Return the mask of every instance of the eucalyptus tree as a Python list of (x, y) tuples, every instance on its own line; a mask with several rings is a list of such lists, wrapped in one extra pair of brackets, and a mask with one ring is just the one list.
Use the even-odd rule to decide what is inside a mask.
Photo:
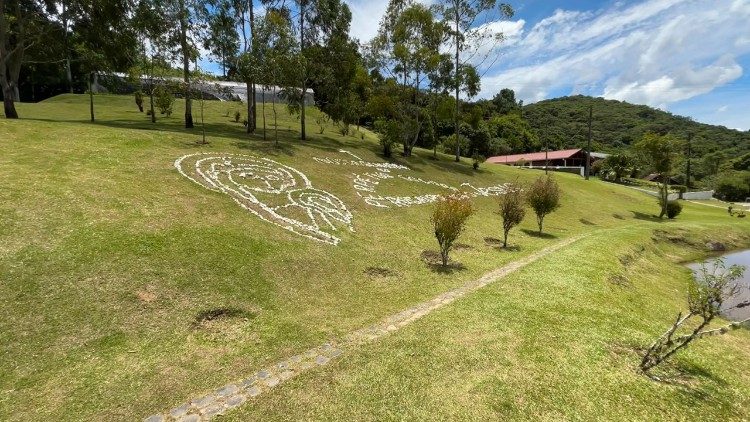
[[(439, 0), (434, 9), (442, 16), (443, 22), (451, 27), (451, 46), (454, 56), (453, 82), (455, 95), (454, 128), (455, 136), (459, 136), (459, 121), (460, 95), (463, 91), (469, 99), (475, 96), (479, 90), (480, 76), (476, 68), (487, 65), (488, 59), (493, 65), (496, 58), (492, 59), (493, 52), (503, 39), (503, 34), (493, 29), (492, 22), (500, 19), (513, 17), (514, 12), (511, 6), (505, 3), (499, 3), (495, 0)], [(460, 149), (457, 141), (455, 161), (460, 161)], [(471, 54), (462, 56), (466, 51)]]
[(436, 20), (433, 11), (424, 5), (408, 0), (391, 0), (377, 36), (372, 44), (374, 53), (379, 67), (398, 81), (404, 91), (402, 108), (403, 124), (402, 142), (405, 156), (409, 156), (430, 118), (426, 100), (430, 97), (423, 94), (426, 86), (439, 86), (441, 62), (444, 57), (439, 51), (448, 34), (448, 29), (445, 24)]
[(134, 79), (140, 83), (143, 75), (146, 80), (146, 92), (149, 97), (150, 118), (152, 123), (157, 122), (154, 108), (154, 96), (157, 84), (156, 83), (157, 76), (163, 76), (163, 72), (170, 61), (168, 52), (171, 44), (169, 38), (171, 22), (169, 17), (163, 10), (163, 4), (153, 0), (143, 0), (138, 3), (133, 15), (133, 26), (140, 36), (137, 58), (133, 66), (130, 70)]
[[(278, 147), (278, 128), (276, 104), (279, 86), (293, 85), (297, 78), (290, 76), (290, 70), (297, 68), (298, 56), (295, 52), (297, 48), (297, 43), (294, 35), (290, 13), (288, 8), (269, 9), (263, 17), (258, 21), (256, 31), (256, 41), (253, 53), (254, 59), (261, 64), (258, 68), (257, 79), (263, 83), (264, 91), (272, 89), (272, 112), (274, 120), (274, 135), (275, 143)], [(265, 119), (265, 101), (263, 101), (263, 121), (264, 139), (266, 130)]]
[(67, 5), (67, 18), (71, 24), (73, 45), (82, 69), (87, 73), (90, 108), (90, 120), (95, 122), (94, 101), (94, 91), (97, 74), (102, 71), (123, 70), (130, 67), (133, 59), (137, 54), (137, 37), (131, 18), (133, 13), (132, 4), (129, 0), (88, 0), (84, 1), (69, 1)]
[(203, 47), (210, 51), (211, 57), (222, 67), (222, 76), (226, 78), (228, 69), (236, 65), (236, 58), (239, 52), (240, 44), (239, 34), (237, 30), (236, 10), (234, 8), (234, 1), (230, 0), (212, 0), (204, 9), (206, 13), (206, 18), (207, 30), (203, 40)]
[(306, 139), (305, 100), (309, 86), (313, 83), (316, 87), (316, 100), (327, 96), (334, 101), (344, 101), (345, 97), (333, 91), (338, 86), (347, 86), (353, 77), (357, 61), (356, 46), (348, 36), (352, 17), (349, 7), (341, 0), (292, 0), (295, 6), (297, 24), (295, 30), (299, 40), (298, 47), (300, 58), (298, 94), (289, 98), (294, 101), (293, 108), (298, 109), (300, 114), (300, 139)]
[(18, 119), (18, 114), (15, 108), (15, 102), (19, 100), (18, 91), (20, 71), (25, 59), (26, 51), (36, 44), (43, 42), (45, 37), (49, 35), (51, 17), (57, 13), (55, 5), (51, 0), (0, 0), (0, 87), (2, 88), (4, 113), (6, 118)]
[(166, 40), (174, 57), (181, 62), (183, 77), (183, 92), (185, 103), (185, 112), (184, 119), (186, 128), (193, 128), (192, 101), (190, 64), (199, 57), (196, 42), (206, 27), (205, 18), (206, 2), (201, 0), (151, 0), (157, 4), (161, 3), (166, 18), (174, 24), (167, 26), (168, 30)]

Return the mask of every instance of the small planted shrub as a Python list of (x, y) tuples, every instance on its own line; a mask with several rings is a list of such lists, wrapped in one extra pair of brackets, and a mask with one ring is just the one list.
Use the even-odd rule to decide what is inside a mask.
[(534, 211), (537, 217), (537, 221), (540, 234), (543, 230), (543, 223), (545, 216), (559, 208), (560, 204), (560, 191), (559, 186), (552, 176), (540, 176), (536, 181), (531, 184), (526, 194), (526, 200), (529, 205)]
[(687, 186), (683, 185), (673, 185), (671, 186), (672, 190), (677, 191), (679, 195), (679, 199), (683, 199), (683, 195), (687, 192), (688, 189)]
[(235, 123), (239, 123), (241, 118), (241, 114), (240, 111), (236, 110), (234, 114), (234, 119)]
[(349, 124), (348, 123), (344, 123), (342, 122), (339, 126), (339, 133), (343, 136), (348, 136), (350, 132), (351, 128)]
[(500, 214), (502, 219), (503, 231), (504, 235), (503, 240), (503, 248), (507, 248), (507, 240), (510, 230), (522, 222), (525, 216), (526, 211), (524, 207), (524, 197), (522, 187), (516, 183), (511, 183), (506, 186), (505, 192), (499, 198)]
[(155, 104), (159, 110), (161, 114), (165, 115), (169, 118), (171, 116), (175, 99), (172, 93), (163, 85), (160, 85), (155, 88), (154, 97), (155, 95)]
[(316, 117), (316, 123), (318, 126), (318, 133), (322, 135), (325, 131), (330, 120), (329, 116), (321, 113), (321, 114)]
[(143, 107), (144, 95), (142, 91), (138, 90), (139, 91), (136, 91), (134, 95), (135, 97), (135, 102), (140, 112), (144, 112)]
[(670, 219), (674, 219), (676, 217), (680, 214), (682, 210), (682, 206), (678, 201), (674, 200), (672, 201), (668, 201), (666, 209), (666, 213), (668, 218)]
[(746, 212), (743, 210), (739, 210), (736, 215), (738, 219), (739, 218), (745, 218), (746, 216)]
[(460, 194), (455, 194), (441, 197), (435, 204), (431, 218), (435, 235), (439, 245), (442, 265), (447, 266), (449, 257), (449, 253), (455, 241), (464, 229), (467, 220), (473, 212), (473, 209), (469, 198)]
[(485, 157), (475, 152), (472, 156), (472, 166), (474, 170), (478, 170), (481, 164), (485, 161)]

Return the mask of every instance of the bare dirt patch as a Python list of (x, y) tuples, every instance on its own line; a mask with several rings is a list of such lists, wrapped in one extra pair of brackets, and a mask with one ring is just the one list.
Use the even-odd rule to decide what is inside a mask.
[(440, 253), (436, 251), (428, 250), (423, 250), (420, 256), (423, 262), (425, 262), (433, 271), (437, 272), (446, 273), (450, 273), (459, 270), (464, 270), (465, 266), (461, 263), (450, 259), (449, 260), (447, 265), (442, 265), (442, 261)]
[(463, 243), (457, 243), (453, 245), (453, 249), (458, 251), (459, 250), (471, 250), (475, 249), (474, 246)]
[(197, 314), (192, 324), (192, 329), (197, 336), (202, 339), (211, 342), (240, 341), (249, 341), (255, 335), (247, 329), (251, 320), (255, 318), (256, 313), (237, 308), (216, 308), (202, 311)]
[(381, 267), (368, 267), (364, 270), (364, 274), (374, 278), (381, 278), (398, 277), (399, 273), (390, 269)]

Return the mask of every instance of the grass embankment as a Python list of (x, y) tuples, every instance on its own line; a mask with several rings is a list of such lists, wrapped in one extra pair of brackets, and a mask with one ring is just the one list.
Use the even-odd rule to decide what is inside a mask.
[[(675, 360), (687, 381), (675, 386), (652, 383), (636, 373), (633, 346), (651, 341), (684, 305), (684, 289), (690, 273), (675, 262), (700, 256), (705, 239), (730, 241), (737, 247), (749, 244), (750, 223), (731, 218), (723, 210), (688, 203), (677, 221), (657, 222), (650, 217), (657, 208), (652, 197), (626, 188), (563, 174), (556, 175), (564, 192), (563, 207), (544, 224), (550, 236), (538, 237), (531, 216), (511, 236), (512, 251), (500, 251), (484, 239), (501, 235), (494, 197), (474, 200), (477, 211), (453, 256), (464, 269), (438, 273), (419, 259), (422, 251), (438, 249), (430, 231), (429, 206), (381, 209), (366, 205), (351, 186), (353, 169), (322, 164), (311, 157), (348, 158), (343, 149), (370, 161), (382, 161), (373, 135), (342, 137), (331, 125), (320, 135), (311, 117), (306, 143), (295, 139), (298, 121), (281, 110), (282, 146), (243, 134), (243, 126), (232, 122), (233, 104), (207, 102), (205, 113), (210, 145), (196, 146), (199, 130), (182, 130), (179, 101), (173, 117), (151, 124), (128, 97), (96, 96), (98, 124), (88, 124), (87, 97), (66, 95), (38, 104), (19, 104), (20, 121), (0, 121), (4, 153), (0, 158), (0, 313), (0, 391), (0, 420), (77, 419), (130, 420), (158, 412), (284, 358), (385, 317), (569, 236), (590, 232), (584, 240), (323, 369), (301, 376), (228, 417), (396, 419), (411, 418), (593, 418), (606, 415), (685, 419), (709, 408), (710, 416), (739, 419), (749, 408), (750, 377), (737, 368), (750, 362), (750, 334), (742, 331), (701, 343)], [(228, 152), (268, 157), (304, 172), (315, 187), (335, 194), (352, 210), (355, 233), (337, 232), (343, 240), (337, 247), (311, 241), (255, 218), (228, 197), (189, 182), (172, 167), (176, 157), (195, 152)], [(537, 177), (538, 172), (486, 164), (479, 173), (444, 156), (432, 161), (431, 152), (418, 150), (415, 157), (393, 159), (412, 168), (408, 175), (458, 186), (466, 181), (478, 187)], [(419, 194), (423, 188), (399, 179), (380, 186), (389, 194)], [(229, 317), (203, 321), (201, 317), (226, 309)], [(373, 276), (370, 267), (388, 270), (388, 276)]]

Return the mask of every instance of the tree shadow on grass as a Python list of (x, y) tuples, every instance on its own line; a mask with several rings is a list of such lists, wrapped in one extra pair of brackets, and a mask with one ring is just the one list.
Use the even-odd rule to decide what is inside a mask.
[(244, 126), (232, 123), (205, 123), (205, 129), (209, 144), (201, 144), (202, 132), (202, 127), (200, 123), (196, 123), (193, 129), (184, 129), (182, 120), (174, 117), (168, 118), (163, 117), (155, 123), (151, 123), (149, 119), (101, 119), (92, 123), (88, 120), (62, 120), (42, 118), (27, 118), (23, 120), (57, 123), (74, 123), (83, 125), (152, 132), (168, 132), (182, 135), (186, 138), (181, 144), (187, 147), (212, 147), (212, 138), (226, 138), (235, 140), (233, 146), (238, 148), (252, 150), (259, 154), (278, 155), (282, 154), (292, 156), (299, 147), (309, 147), (325, 151), (337, 153), (347, 145), (336, 139), (322, 135), (310, 135), (306, 141), (298, 140), (299, 132), (287, 129), (279, 129), (280, 142), (278, 147), (275, 146), (273, 128), (268, 129), (267, 139), (262, 140), (262, 129), (258, 129), (255, 134), (248, 134)]
[(634, 218), (638, 220), (644, 221), (657, 222), (664, 222), (664, 220), (657, 217), (657, 216), (637, 211), (631, 211), (634, 215), (633, 219)]
[(512, 252), (519, 252), (522, 248), (518, 245), (510, 245), (506, 247), (503, 247), (503, 243), (502, 239), (491, 237), (485, 237), (484, 240), (485, 244), (499, 251)]
[(440, 253), (432, 250), (424, 250), (421, 254), (422, 261), (434, 272), (444, 274), (451, 274), (455, 272), (465, 270), (466, 268), (462, 263), (455, 261), (449, 259), (448, 264), (443, 266)]
[(591, 226), (595, 226), (597, 225), (593, 222), (584, 218), (582, 218), (578, 221), (585, 225)]
[(548, 233), (540, 232), (536, 230), (522, 229), (521, 230), (522, 232), (529, 236), (538, 238), (547, 239), (556, 239), (559, 237), (558, 236)]
[(618, 360), (622, 359), (622, 363), (632, 368), (634, 371), (657, 384), (674, 387), (688, 398), (688, 402), (699, 403), (711, 397), (710, 392), (702, 386), (702, 382), (710, 382), (715, 384), (719, 387), (725, 387), (729, 384), (722, 378), (700, 366), (669, 360), (663, 362), (657, 367), (652, 369), (647, 373), (642, 372), (638, 366), (646, 351), (642, 344), (624, 343), (615, 343), (610, 346), (610, 350)]

